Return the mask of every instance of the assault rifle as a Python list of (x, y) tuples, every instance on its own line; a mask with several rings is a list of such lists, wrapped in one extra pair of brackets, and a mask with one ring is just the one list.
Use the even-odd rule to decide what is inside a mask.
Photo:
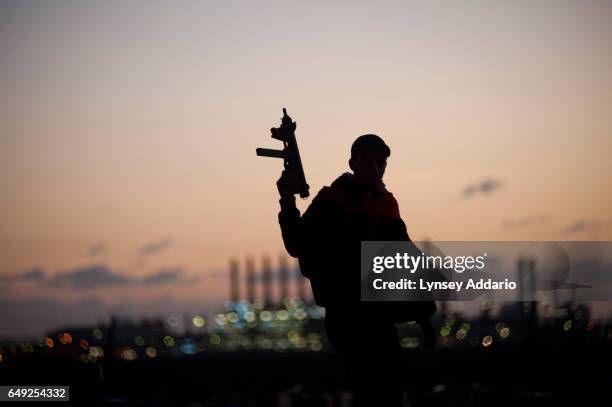
[(283, 115), (280, 127), (276, 128), (271, 128), (272, 138), (282, 141), (284, 146), (283, 150), (278, 150), (263, 148), (257, 148), (256, 152), (258, 156), (281, 158), (284, 160), (284, 168), (291, 171), (297, 175), (299, 184), (299, 194), (301, 198), (307, 198), (309, 195), (309, 186), (306, 181), (297, 143), (295, 135), (296, 123), (292, 121), (291, 117), (287, 115), (286, 109), (283, 107)]

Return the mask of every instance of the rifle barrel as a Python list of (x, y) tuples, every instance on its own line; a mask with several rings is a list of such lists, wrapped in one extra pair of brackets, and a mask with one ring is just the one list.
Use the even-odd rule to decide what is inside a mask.
[(286, 156), (284, 151), (280, 150), (271, 149), (263, 148), (257, 148), (256, 151), (257, 156), (261, 156), (277, 158), (283, 158), (283, 160)]

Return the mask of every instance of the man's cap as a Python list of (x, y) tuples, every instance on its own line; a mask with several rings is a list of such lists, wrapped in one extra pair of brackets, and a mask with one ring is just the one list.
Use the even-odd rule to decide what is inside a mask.
[(382, 152), (386, 157), (390, 157), (390, 149), (385, 143), (382, 138), (374, 134), (365, 134), (357, 138), (352, 145), (351, 150), (351, 158), (355, 157), (361, 153), (374, 151), (378, 152)]

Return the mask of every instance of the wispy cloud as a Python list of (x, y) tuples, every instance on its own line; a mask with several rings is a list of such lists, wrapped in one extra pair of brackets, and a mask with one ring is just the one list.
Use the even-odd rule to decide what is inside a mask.
[(0, 282), (8, 282), (29, 281), (40, 281), (44, 279), (44, 273), (42, 269), (38, 267), (34, 267), (32, 269), (22, 272), (10, 275), (0, 275)]
[(142, 256), (147, 256), (156, 254), (171, 247), (174, 243), (174, 240), (169, 237), (158, 241), (145, 244), (137, 252)]
[(184, 277), (184, 270), (180, 268), (175, 268), (173, 269), (163, 269), (142, 279), (141, 283), (145, 285), (157, 285), (171, 283), (190, 283), (199, 280), (199, 276)]
[(546, 224), (550, 222), (551, 218), (547, 215), (543, 214), (537, 214), (529, 216), (506, 220), (503, 224), (504, 229), (522, 229), (538, 225)]
[(83, 267), (61, 273), (51, 278), (47, 281), (47, 285), (54, 287), (60, 287), (67, 286), (77, 288), (92, 288), (119, 285), (129, 285), (135, 283), (136, 280), (120, 273), (111, 270), (105, 265), (90, 265), (92, 266)]
[(486, 178), (475, 184), (470, 184), (465, 187), (461, 193), (461, 197), (465, 199), (478, 194), (487, 195), (498, 189), (504, 184), (499, 180), (488, 178)]
[(103, 287), (126, 286), (130, 286), (141, 285), (146, 286), (170, 284), (184, 284), (198, 281), (199, 276), (187, 276), (185, 270), (179, 267), (173, 268), (164, 268), (143, 277), (132, 277), (123, 272), (110, 269), (106, 264), (94, 264), (89, 266), (79, 267), (74, 269), (63, 271), (55, 275), (48, 277), (42, 269), (36, 268), (23, 272), (10, 275), (0, 275), (0, 283), (10, 284), (27, 281), (35, 281), (44, 286), (56, 288), (67, 287), (81, 289), (91, 289)]
[(92, 257), (94, 257), (104, 253), (107, 249), (106, 245), (102, 242), (97, 242), (88, 249), (88, 255)]
[(608, 227), (612, 226), (612, 220), (603, 221), (599, 220), (592, 220), (588, 221), (583, 219), (581, 219), (572, 223), (565, 228), (562, 233), (567, 235), (583, 233), (590, 232), (598, 232)]

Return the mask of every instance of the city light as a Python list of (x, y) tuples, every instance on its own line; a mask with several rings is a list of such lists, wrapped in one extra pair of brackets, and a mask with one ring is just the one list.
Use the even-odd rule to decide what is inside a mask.
[(72, 343), (72, 336), (67, 332), (65, 332), (59, 335), (59, 339), (60, 343), (65, 345), (68, 344)]
[(168, 347), (172, 347), (175, 345), (175, 341), (173, 337), (168, 335), (166, 335), (163, 339), (164, 344)]
[(203, 328), (205, 325), (205, 321), (203, 317), (199, 315), (197, 315), (192, 318), (192, 322), (195, 327), (199, 328)]
[(44, 339), (45, 344), (48, 348), (52, 348), (54, 347), (54, 343), (53, 339), (48, 336), (47, 335)]
[(93, 335), (95, 339), (100, 340), (103, 338), (103, 334), (101, 330), (97, 328), (96, 328), (94, 329), (93, 330)]
[(153, 347), (147, 347), (145, 353), (146, 351), (146, 355), (151, 358), (155, 358), (157, 355), (157, 350)]
[(492, 345), (493, 341), (493, 340), (492, 336), (488, 335), (482, 339), (482, 343), (483, 347), (488, 347)]

